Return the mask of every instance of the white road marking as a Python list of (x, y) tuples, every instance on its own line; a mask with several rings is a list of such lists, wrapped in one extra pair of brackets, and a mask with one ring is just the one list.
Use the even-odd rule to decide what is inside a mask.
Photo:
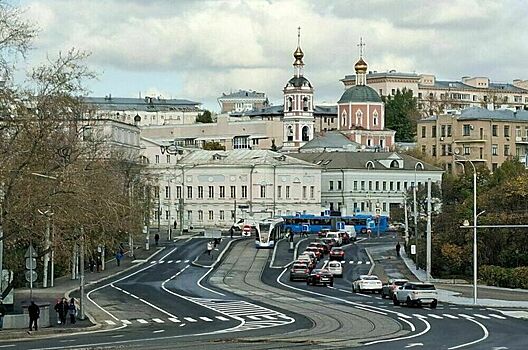
[(366, 262), (364, 263), (366, 264), (370, 264), (372, 262), (368, 261)]
[(157, 323), (166, 323), (164, 321), (158, 318), (153, 318), (152, 320)]
[(167, 263), (169, 264), (173, 262), (173, 260), (169, 260)]
[(214, 317), (222, 321), (229, 321), (229, 319), (222, 316), (218, 316)]
[(185, 320), (189, 322), (196, 322), (198, 321), (190, 317), (184, 317)]
[(402, 313), (398, 313), (397, 315), (402, 318), (408, 319), (412, 319), (412, 317)]
[(174, 323), (181, 323), (181, 321), (179, 319), (175, 318), (168, 318), (168, 320)]
[(260, 318), (255, 316), (249, 315), (251, 316), (246, 316), (249, 318), (253, 320), (260, 320)]
[(511, 310), (508, 311), (498, 310), (502, 313), (507, 316), (517, 318), (524, 319), (528, 319), (528, 313), (527, 311), (523, 311)]
[(157, 263), (162, 264), (166, 261), (161, 260)]
[(178, 260), (174, 263), (180, 263), (181, 261), (182, 260)]
[(469, 315), (465, 314), (457, 314), (460, 316), (467, 319), (473, 319), (473, 317)]
[(362, 261), (358, 261), (357, 263), (358, 265), (364, 263)]
[(355, 262), (352, 260), (348, 262), (350, 263), (348, 264), (353, 264)]
[(146, 324), (149, 322), (143, 319), (137, 319), (138, 322), (142, 324)]
[(475, 316), (482, 319), (491, 319), (489, 318), (491, 317), (480, 314), (474, 314), (474, 316)]
[(156, 264), (157, 261), (151, 261), (150, 264)]
[(166, 330), (157, 330), (153, 331), (153, 333), (161, 333), (165, 331)]
[(421, 343), (410, 343), (406, 346), (404, 347), (406, 348), (410, 348), (418, 346), (423, 346), (424, 344), (420, 342)]
[(189, 261), (190, 260), (185, 260), (184, 263), (188, 263)]
[(123, 334), (120, 334), (111, 336), (113, 338), (120, 338), (125, 336)]
[(128, 320), (121, 320), (122, 323), (125, 324), (129, 325), (133, 323)]
[(67, 339), (63, 340), (60, 340), (61, 343), (72, 342), (76, 341), (76, 339)]
[(428, 314), (428, 316), (436, 319), (443, 319), (443, 317), (435, 314)]
[(474, 323), (478, 325), (482, 329), (484, 333), (483, 337), (480, 338), (471, 342), (466, 343), (462, 344), (452, 347), (448, 348), (448, 350), (452, 350), (461, 348), (469, 346), (480, 342), (483, 341), (488, 338), (489, 334), (489, 332), (485, 326), (481, 323), (477, 321), (472, 318), (467, 318), (468, 320), (469, 321)]
[(182, 327), (186, 325), (187, 324), (184, 323), (180, 324), (180, 327)]
[(274, 320), (277, 318), (270, 315), (262, 315), (262, 317), (263, 317), (270, 320)]
[(414, 332), (416, 329), (414, 325), (410, 322), (403, 318), (399, 317), (397, 318), (403, 322), (407, 323), (410, 327), (411, 328), (411, 332)]
[(443, 314), (443, 316), (451, 319), (459, 319), (458, 317), (453, 315), (447, 314)]
[(15, 345), (13, 344), (10, 344), (6, 345), (0, 345), (0, 348), (15, 347)]
[(105, 322), (109, 325), (114, 325), (117, 324), (113, 321), (109, 320), (105, 320)]
[(202, 320), (208, 322), (212, 322), (213, 320), (207, 317), (198, 317)]
[(500, 315), (494, 314), (489, 314), (489, 316), (499, 319), (504, 320), (507, 318), (505, 317)]
[(428, 318), (424, 315), (420, 314), (412, 314), (414, 317), (422, 319)]

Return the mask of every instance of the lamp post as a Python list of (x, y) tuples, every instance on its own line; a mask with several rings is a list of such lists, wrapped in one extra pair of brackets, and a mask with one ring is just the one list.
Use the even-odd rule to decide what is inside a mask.
[(414, 177), (415, 179), (413, 187), (413, 215), (414, 223), (415, 245), (415, 258), (416, 268), (419, 269), (418, 260), (418, 237), (417, 216), (417, 168), (420, 163), (417, 162), (414, 167)]

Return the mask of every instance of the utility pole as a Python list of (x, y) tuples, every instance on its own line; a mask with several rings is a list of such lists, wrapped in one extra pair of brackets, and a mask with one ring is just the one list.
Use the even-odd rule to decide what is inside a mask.
[(431, 277), (431, 251), (432, 247), (431, 226), (431, 178), (428, 178), (427, 187), (427, 251), (426, 274), (426, 278), (428, 282)]
[(3, 290), (3, 240), (4, 236), (3, 231), (3, 221), (4, 199), (4, 183), (1, 183), (0, 186), (0, 296), (2, 296)]
[(416, 251), (415, 257), (415, 261), (417, 271), (419, 269), (418, 258), (418, 239), (419, 233), (418, 235), (417, 216), (417, 193), (416, 171), (415, 173), (415, 182), (413, 188), (413, 214), (414, 224), (415, 244), (415, 253)]
[(409, 239), (408, 222), (408, 213), (407, 209), (406, 194), (404, 197), (404, 210), (405, 228), (405, 246), (407, 247), (409, 243)]
[(49, 253), (50, 247), (50, 221), (51, 219), (49, 210), (46, 211), (42, 213), (46, 216), (46, 221), (45, 242), (44, 247), (45, 251), (43, 265), (43, 288), (47, 288), (48, 286), (48, 270), (50, 258), (50, 251)]
[(84, 238), (84, 229), (81, 225), (80, 234), (81, 234), (80, 241), (80, 264), (79, 262), (80, 268), (80, 313), (80, 319), (83, 320), (85, 319), (84, 304), (84, 297), (85, 299), (84, 290), (84, 281), (85, 274), (84, 276), (84, 248), (85, 250), (84, 243), (85, 245)]
[(52, 246), (50, 254), (51, 258), (50, 277), (50, 287), (54, 287), (54, 266), (55, 268), (54, 259), (54, 252), (53, 245), (55, 233), (55, 227), (56, 226), (52, 225), (51, 230), (51, 238)]

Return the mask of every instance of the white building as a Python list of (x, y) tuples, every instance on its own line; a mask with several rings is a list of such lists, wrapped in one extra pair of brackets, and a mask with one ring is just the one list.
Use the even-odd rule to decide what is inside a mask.
[(403, 204), (404, 193), (416, 183), (420, 186), (425, 185), (429, 178), (434, 183), (441, 183), (443, 170), (430, 165), (408, 155), (389, 152), (322, 152), (320, 153), (305, 153), (291, 154), (292, 157), (318, 165), (322, 168), (321, 195), (322, 206), (334, 210), (339, 210), (344, 214), (351, 215), (357, 211), (364, 213), (375, 214), (377, 208), (381, 208), (381, 214), (390, 216), (391, 207)]
[(86, 119), (81, 122), (83, 123), (81, 136), (83, 142), (93, 144), (93, 150), (97, 152), (97, 156), (104, 158), (113, 155), (123, 159), (127, 159), (131, 161), (138, 161), (140, 156), (140, 129), (135, 125), (109, 119)]
[[(289, 214), (297, 212), (317, 213), (321, 211), (321, 170), (319, 166), (278, 153), (266, 150), (247, 150), (243, 149), (227, 151), (183, 150), (181, 155), (174, 155), (170, 157), (161, 153), (160, 145), (152, 141), (143, 140), (144, 152), (149, 162), (148, 171), (152, 177), (152, 182), (155, 186), (154, 191), (155, 212), (152, 217), (151, 226), (165, 230), (176, 221), (181, 228), (200, 227), (229, 228), (237, 219), (249, 217), (260, 218)], [(156, 155), (161, 156), (162, 163), (155, 163)], [(177, 164), (175, 156), (179, 158)]]
[(270, 104), (268, 100), (265, 93), (248, 90), (239, 90), (239, 91), (228, 94), (223, 93), (222, 96), (217, 99), (220, 105), (221, 109), (221, 113), (243, 112), (266, 107)]

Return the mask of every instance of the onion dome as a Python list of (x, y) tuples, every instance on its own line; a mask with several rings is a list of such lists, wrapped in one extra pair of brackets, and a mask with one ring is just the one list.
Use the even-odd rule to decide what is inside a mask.
[(357, 75), (358, 74), (365, 74), (367, 71), (367, 67), (368, 69), (367, 63), (362, 59), (364, 58), (360, 58), (356, 63), (354, 66)]

